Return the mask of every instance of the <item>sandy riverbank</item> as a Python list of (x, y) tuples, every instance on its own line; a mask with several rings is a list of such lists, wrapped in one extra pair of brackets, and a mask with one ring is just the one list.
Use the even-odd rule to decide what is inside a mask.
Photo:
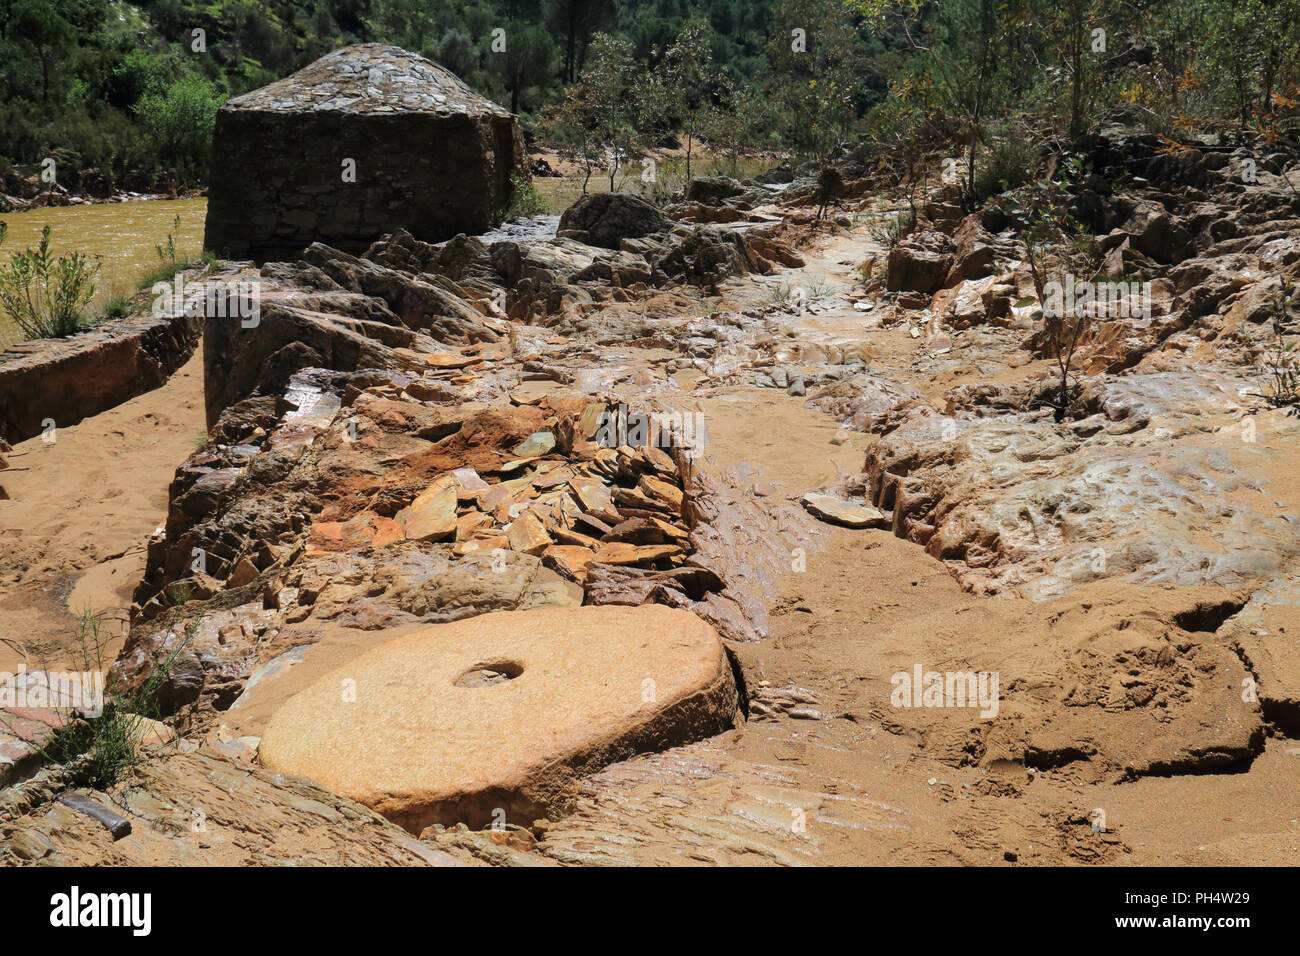
[[(167, 517), (167, 489), (177, 466), (191, 453), (204, 429), (202, 359), (197, 353), (162, 387), (72, 426), (59, 429), (51, 445), (38, 436), (16, 445), (2, 482), (11, 500), (0, 502), (0, 636), (20, 642), (27, 650), (29, 667), (46, 660), (52, 664), (75, 663), (77, 615), (86, 609), (104, 613), (113, 640), (104, 657), (110, 662), (121, 643), (121, 622), (143, 569), (147, 538)], [(23, 658), (15, 648), (0, 643), (0, 671), (13, 671)]]

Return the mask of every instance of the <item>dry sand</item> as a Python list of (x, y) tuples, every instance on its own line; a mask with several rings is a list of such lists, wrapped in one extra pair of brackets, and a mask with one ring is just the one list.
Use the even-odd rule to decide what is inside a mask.
[[(718, 774), (693, 786), (692, 806), (711, 828), (734, 812), (734, 799), (751, 768), (784, 774), (797, 798), (856, 800), (888, 823), (822, 829), (809, 862), (844, 864), (1032, 863), (1291, 865), (1300, 857), (1300, 750), (1293, 740), (1273, 737), (1244, 772), (1153, 776), (1119, 782), (1095, 774), (1086, 760), (1042, 773), (1013, 762), (962, 762), (959, 754), (970, 745), (970, 721), (947, 712), (890, 714), (888, 675), (920, 661), (939, 670), (991, 670), (1051, 679), (1072, 649), (1123, 631), (1135, 641), (1167, 631), (1175, 614), (1195, 606), (1200, 590), (1101, 581), (1047, 603), (972, 595), (921, 548), (882, 530), (858, 531), (829, 527), (809, 548), (806, 571), (788, 574), (771, 609), (772, 637), (738, 650), (748, 682), (807, 687), (831, 721), (760, 723), (653, 760), (717, 760)], [(31, 469), (0, 475), (13, 501), (1, 503), (0, 634), (22, 640), (34, 656), (67, 654), (78, 608), (124, 609), (142, 569), (144, 542), (166, 515), (168, 483), (202, 429), (202, 373), (195, 358), (165, 387), (61, 432), (54, 446), (35, 439), (16, 448), (12, 464)], [(851, 433), (838, 445), (833, 420), (781, 391), (721, 387), (692, 394), (708, 423), (709, 453), (721, 466), (752, 465), (756, 493), (790, 500), (861, 470), (867, 435)], [(634, 760), (594, 778), (601, 815), (577, 815), (553, 825), (548, 840), (557, 848), (585, 847), (605, 827), (639, 862), (680, 862), (680, 830), (654, 824), (665, 794), (661, 775), (638, 786)], [(307, 652), (304, 662), (254, 689), (246, 706), (227, 713), (226, 733), (258, 734), (280, 700), (360, 653), (370, 642), (362, 635), (337, 628)], [(919, 346), (911, 337), (868, 333), (875, 368), (905, 368)], [(808, 272), (850, 282), (855, 246), (834, 243), (810, 257)], [(1143, 746), (1140, 732), (1100, 714), (1087, 732), (1108, 736), (1116, 748)], [(950, 373), (925, 390), (936, 396), (979, 369)], [(1102, 839), (1090, 834), (1089, 813), (1103, 807), (1110, 832)], [(0, 646), (0, 671), (19, 662), (13, 651)], [(714, 789), (721, 795), (716, 814), (708, 803)]]
[[(28, 666), (79, 664), (78, 615), (87, 609), (104, 615), (104, 632), (113, 638), (103, 658), (110, 663), (122, 641), (121, 628), (135, 587), (144, 571), (147, 539), (167, 518), (169, 485), (176, 469), (193, 451), (204, 430), (202, 355), (197, 353), (164, 386), (70, 427), (59, 428), (51, 444), (38, 436), (16, 445), (10, 459), (13, 468), (0, 474), (10, 500), (0, 502), (0, 637), (18, 642), (26, 649)], [(24, 656), (9, 644), (0, 644), (0, 671), (14, 671)]]

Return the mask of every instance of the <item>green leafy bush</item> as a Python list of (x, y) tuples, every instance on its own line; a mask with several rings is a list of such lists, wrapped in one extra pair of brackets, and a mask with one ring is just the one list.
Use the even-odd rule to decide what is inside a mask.
[[(0, 264), (0, 306), (9, 313), (24, 334), (30, 338), (50, 338), (70, 335), (82, 327), (85, 308), (96, 291), (94, 282), (98, 269), (79, 251), (55, 257), (50, 250), (50, 227), (45, 225), (38, 248), (11, 254), (9, 265)], [(0, 222), (0, 246), (5, 241), (7, 225)]]
[(510, 201), (504, 215), (505, 220), (511, 220), (544, 214), (549, 210), (545, 199), (538, 191), (532, 183), (523, 179), (517, 175), (512, 175), (510, 181)]
[(210, 150), (215, 117), (223, 99), (205, 80), (190, 76), (174, 84), (161, 94), (148, 94), (142, 97), (136, 107), (136, 113), (143, 125), (146, 135), (163, 159), (191, 171), (205, 168)]

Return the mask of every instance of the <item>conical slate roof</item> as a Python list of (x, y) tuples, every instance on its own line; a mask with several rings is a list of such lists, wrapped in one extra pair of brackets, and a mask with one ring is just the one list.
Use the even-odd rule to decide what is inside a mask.
[(431, 61), (395, 46), (375, 42), (345, 47), (328, 54), (286, 78), (228, 101), (222, 109), (288, 113), (309, 111), (357, 114), (433, 113), (442, 115), (461, 114), (511, 116), (509, 112), (478, 94), (448, 70)]

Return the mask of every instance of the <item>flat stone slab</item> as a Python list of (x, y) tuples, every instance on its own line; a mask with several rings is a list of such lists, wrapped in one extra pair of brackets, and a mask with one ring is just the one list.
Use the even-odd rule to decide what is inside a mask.
[(730, 665), (716, 630), (689, 611), (652, 605), (555, 608), (491, 613), (418, 631), (373, 649), (288, 700), (272, 717), (261, 739), (260, 760), (271, 770), (301, 775), (372, 808), (415, 834), (435, 823), (481, 827), (500, 820), (524, 824), (561, 812), (572, 801), (577, 777), (641, 752), (662, 750), (721, 733), (734, 725), (738, 699)]
[(820, 519), (852, 528), (885, 527), (888, 523), (888, 518), (883, 512), (872, 507), (849, 502), (827, 495), (815, 493), (808, 493), (803, 496), (801, 501), (805, 509)]

